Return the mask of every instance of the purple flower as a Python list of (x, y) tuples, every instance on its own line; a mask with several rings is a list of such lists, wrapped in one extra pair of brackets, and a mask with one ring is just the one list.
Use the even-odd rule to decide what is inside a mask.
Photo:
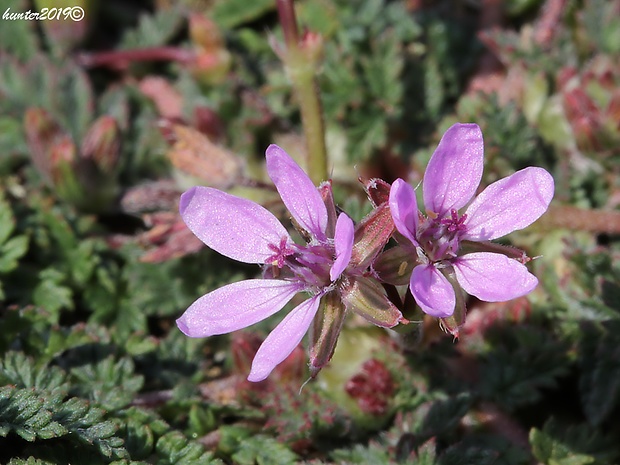
[[(471, 201), (482, 178), (483, 164), (483, 140), (480, 128), (475, 124), (456, 124), (447, 130), (430, 160), (423, 179), (423, 194), (426, 216), (419, 214), (414, 189), (402, 179), (396, 180), (391, 187), (389, 204), (396, 229), (412, 244), (418, 264), (413, 270), (410, 280), (410, 290), (417, 303), (426, 314), (441, 318), (449, 317), (454, 313), (457, 300), (455, 288), (460, 288), (484, 301), (501, 301), (508, 300), (530, 293), (539, 282), (522, 263), (503, 254), (484, 251), (484, 243), (528, 226), (540, 217), (547, 209), (554, 193), (553, 177), (543, 168), (528, 167), (490, 185)], [(469, 204), (464, 213), (458, 211)], [(466, 249), (476, 250), (467, 254)]]
[[(335, 329), (326, 328), (316, 323), (318, 338), (312, 350), (323, 358), (315, 365), (315, 375), (331, 356), (346, 308), (353, 308), (354, 293), (347, 290), (362, 279), (354, 279), (360, 273), (351, 262), (355, 230), (353, 222), (344, 212), (337, 217), (329, 182), (319, 191), (299, 166), (279, 146), (271, 145), (266, 152), (267, 171), (307, 243), (303, 245), (296, 244), (287, 231), (274, 215), (258, 204), (209, 187), (193, 187), (181, 196), (180, 211), (182, 218), (194, 234), (211, 248), (228, 257), (243, 262), (264, 265), (264, 279), (252, 279), (230, 284), (209, 293), (196, 300), (177, 321), (178, 328), (189, 337), (203, 337), (227, 333), (252, 325), (278, 312), (299, 292), (306, 292), (310, 297), (293, 309), (266, 338), (255, 356), (248, 381), (261, 381), (298, 346), (319, 311), (329, 314)], [(394, 326), (402, 315), (398, 311), (396, 319), (384, 326)]]

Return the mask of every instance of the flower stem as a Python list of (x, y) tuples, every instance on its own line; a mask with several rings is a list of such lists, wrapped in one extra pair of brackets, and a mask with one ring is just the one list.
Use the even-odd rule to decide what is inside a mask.
[(320, 37), (315, 34), (307, 34), (301, 39), (299, 32), (296, 19), (293, 0), (276, 0), (280, 22), (283, 30), (286, 46), (286, 50), (280, 55), (292, 84), (294, 93), (299, 103), (307, 150), (306, 169), (310, 178), (317, 184), (328, 178), (324, 124), (318, 86), (316, 80), (316, 70), (320, 55), (321, 43)]

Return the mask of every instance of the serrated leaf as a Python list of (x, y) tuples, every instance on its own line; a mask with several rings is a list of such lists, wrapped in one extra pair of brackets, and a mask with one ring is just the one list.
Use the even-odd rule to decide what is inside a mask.
[(569, 446), (558, 441), (546, 433), (534, 427), (530, 432), (529, 438), (533, 453), (536, 458), (546, 464), (553, 465), (586, 465), (595, 462), (595, 458), (588, 455), (575, 453)]
[(9, 238), (15, 227), (15, 221), (11, 210), (9, 205), (4, 198), (4, 196), (0, 196), (0, 244), (3, 244)]
[(132, 458), (140, 459), (147, 458), (153, 451), (155, 443), (155, 436), (149, 424), (145, 424), (139, 419), (129, 416), (125, 425), (125, 446)]
[(143, 386), (143, 376), (135, 375), (133, 361), (129, 358), (123, 358), (117, 361), (110, 356), (97, 363), (73, 369), (70, 372), (75, 381), (75, 385), (84, 397), (94, 400), (103, 407), (109, 410), (116, 410), (124, 407), (130, 403), (134, 396)]
[(283, 444), (268, 436), (258, 434), (247, 438), (239, 442), (237, 451), (232, 454), (232, 459), (240, 465), (292, 465), (297, 463), (298, 456)]
[(128, 458), (127, 450), (123, 447), (124, 443), (123, 439), (115, 435), (119, 428), (117, 424), (110, 420), (103, 420), (105, 411), (99, 408), (93, 407), (87, 400), (76, 398), (72, 398), (62, 404), (61, 408), (54, 414), (54, 419), (60, 423), (78, 439), (84, 444), (89, 445), (94, 445), (97, 449), (99, 453), (106, 457), (113, 458)]
[[(66, 64), (57, 71), (59, 79), (54, 82), (54, 90), (49, 97), (52, 102), (50, 110), (64, 122), (66, 127), (70, 131), (74, 141), (80, 141), (86, 133), (88, 127), (94, 116), (94, 93), (89, 79), (85, 71), (76, 65), (72, 64)], [(65, 63), (73, 63), (69, 61)]]
[(565, 344), (550, 338), (548, 334), (537, 328), (524, 326), (516, 326), (502, 329), (498, 327), (496, 333), (490, 332), (490, 336), (496, 346), (485, 355), (480, 374), (480, 387), (484, 396), (489, 396), (509, 409), (535, 402), (541, 398), (541, 388), (555, 388), (557, 384), (557, 378), (567, 373), (570, 363)]
[(160, 8), (154, 15), (148, 14), (142, 14), (136, 28), (125, 33), (122, 39), (120, 47), (124, 49), (152, 47), (162, 46), (167, 43), (182, 25), (183, 17), (178, 9), (172, 8)]
[(63, 285), (64, 275), (56, 269), (52, 268), (48, 268), (40, 273), (41, 280), (34, 290), (33, 297), (34, 304), (43, 308), (53, 314), (57, 314), (62, 309), (71, 309), (74, 307), (73, 296), (73, 291), (68, 287)]
[(221, 26), (225, 28), (233, 28), (257, 19), (266, 13), (273, 10), (275, 6), (274, 2), (270, 0), (256, 0), (252, 2), (248, 2), (244, 0), (218, 0), (215, 4), (212, 14), (215, 21)]
[(439, 465), (527, 465), (532, 463), (531, 454), (520, 446), (511, 442), (503, 436), (487, 434), (478, 434), (466, 437), (462, 441), (455, 443), (442, 453), (435, 464)]
[(611, 415), (620, 403), (620, 366), (618, 362), (620, 358), (620, 322), (615, 320), (597, 324), (588, 324), (583, 326), (581, 346), (581, 367), (582, 371), (579, 385), (584, 411), (590, 422), (594, 425), (599, 425)]
[(66, 395), (68, 388), (66, 381), (66, 375), (62, 370), (57, 367), (37, 367), (33, 359), (25, 356), (22, 352), (7, 352), (0, 361), (0, 384), (10, 384), (20, 388), (34, 388), (38, 391), (46, 391), (51, 401), (60, 400)]
[(203, 436), (214, 429), (217, 425), (215, 416), (212, 409), (197, 405), (192, 405), (189, 412), (189, 420), (188, 425), (191, 432), (195, 435)]
[(16, 458), (11, 458), (7, 465), (57, 465), (57, 462), (44, 460), (30, 456), (26, 459)]
[(457, 396), (435, 401), (430, 407), (422, 423), (419, 428), (419, 435), (426, 439), (437, 435), (455, 428), (471, 406), (472, 401), (470, 394), (464, 393)]
[(10, 239), (0, 247), (0, 273), (6, 273), (12, 271), (17, 267), (18, 261), (27, 251), (29, 241), (27, 236), (18, 236)]
[(222, 465), (221, 461), (213, 458), (211, 452), (206, 452), (202, 446), (196, 442), (191, 442), (178, 431), (173, 431), (164, 435), (157, 441), (156, 448), (158, 454), (161, 458), (158, 460), (157, 465)]
[[(28, 59), (36, 53), (38, 46), (37, 35), (35, 29), (35, 25), (36, 21), (20, 20), (3, 20), (3, 26), (0, 30), (0, 40), (3, 50), (15, 56), (20, 59)], [(7, 0), (3, 5), (2, 13), (8, 12), (11, 13), (20, 13), (28, 10), (26, 2), (19, 0)]]
[(66, 429), (52, 418), (52, 413), (45, 407), (46, 401), (32, 389), (20, 389), (13, 386), (0, 387), (0, 435), (6, 436), (9, 431), (13, 431), (27, 441), (32, 442), (38, 437), (42, 439), (47, 439), (61, 436), (67, 433)]

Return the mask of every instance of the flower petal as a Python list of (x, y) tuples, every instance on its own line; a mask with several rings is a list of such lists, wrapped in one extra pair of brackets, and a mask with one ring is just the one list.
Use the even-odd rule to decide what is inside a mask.
[(441, 218), (452, 209), (458, 210), (468, 203), (475, 193), (482, 177), (484, 149), (482, 132), (477, 124), (460, 124), (456, 123), (445, 132), (427, 166), (423, 181), (423, 196), (426, 210), (436, 212)]
[(434, 317), (443, 318), (451, 316), (454, 312), (456, 301), (454, 289), (446, 277), (432, 265), (421, 265), (414, 268), (411, 276), (410, 285), (410, 289), (413, 296), (418, 304), (424, 312)]
[(293, 159), (279, 146), (272, 144), (266, 149), (266, 164), (268, 173), (275, 185), (285, 205), (299, 225), (315, 236), (320, 241), (324, 241), (328, 217), (327, 210), (319, 192), (309, 177)]
[(515, 260), (507, 257), (505, 255), (487, 252), (474, 252), (461, 257), (455, 262), (454, 267), (457, 280), (466, 292), (477, 297), (482, 300), (491, 302), (511, 300), (529, 293), (536, 287), (538, 282), (537, 278), (528, 271), (526, 266)]
[(538, 219), (547, 209), (553, 197), (554, 191), (554, 179), (546, 170), (536, 167), (528, 167), (490, 185), (471, 203), (466, 212), (467, 217), (464, 223), (467, 227), (467, 231), (462, 238), (477, 241), (496, 239), (516, 230), (522, 229), (528, 226)]
[(397, 179), (391, 186), (389, 197), (389, 205), (393, 221), (396, 228), (400, 233), (408, 239), (417, 247), (419, 244), (416, 238), (416, 232), (418, 225), (418, 211), (416, 197), (414, 189), (408, 183), (401, 179)]
[(353, 247), (354, 231), (354, 226), (353, 222), (345, 213), (341, 213), (337, 220), (335, 230), (334, 241), (336, 258), (330, 270), (330, 278), (332, 282), (337, 279), (348, 265), (350, 261)]
[(321, 296), (320, 294), (305, 301), (292, 310), (272, 332), (267, 337), (260, 347), (253, 361), (251, 371), (247, 379), (252, 382), (256, 382), (264, 380), (276, 366), (286, 359), (302, 340), (318, 310)]
[(253, 279), (238, 282), (224, 286), (201, 297), (194, 302), (176, 322), (180, 330), (189, 337), (204, 337), (228, 333), (249, 326), (274, 314), (285, 306), (295, 294), (301, 290), (303, 286), (299, 283), (280, 280)]
[(268, 258), (274, 256), (274, 250), (268, 246), (272, 245), (279, 246), (284, 238), (292, 244), (292, 240), (286, 230), (273, 214), (261, 206), (249, 200), (234, 196), (213, 188), (205, 187), (193, 187), (181, 195), (179, 210), (184, 221), (191, 231), (209, 247), (230, 258), (247, 263), (265, 263)]

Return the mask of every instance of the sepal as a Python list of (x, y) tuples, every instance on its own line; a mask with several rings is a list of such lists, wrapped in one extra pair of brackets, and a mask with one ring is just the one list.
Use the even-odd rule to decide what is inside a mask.
[(358, 180), (362, 183), (365, 190), (369, 199), (372, 203), (375, 208), (382, 204), (388, 202), (391, 185), (385, 181), (379, 178), (367, 178), (359, 177)]
[(385, 251), (378, 256), (372, 266), (375, 275), (382, 281), (394, 285), (405, 285), (409, 284), (409, 280), (414, 267), (419, 264), (412, 250), (402, 246), (398, 245)]
[(453, 314), (446, 318), (442, 318), (440, 321), (440, 325), (442, 329), (451, 334), (454, 338), (458, 339), (460, 335), (460, 330), (465, 323), (467, 310), (466, 303), (467, 296), (456, 279), (453, 273), (444, 273), (449, 282), (453, 285), (455, 293), (455, 309)]
[(370, 278), (362, 277), (355, 277), (349, 279), (341, 290), (341, 297), (346, 309), (354, 312), (361, 316), (370, 322), (380, 327), (391, 328), (401, 322), (406, 323), (400, 311), (388, 298), (384, 290), (377, 281)]
[(310, 336), (311, 341), (309, 359), (310, 377), (315, 378), (321, 369), (326, 366), (333, 356), (338, 338), (342, 329), (346, 313), (346, 309), (337, 292), (329, 292), (321, 298), (318, 316), (314, 320)]
[(353, 249), (350, 264), (352, 268), (363, 270), (369, 266), (388, 241), (395, 229), (389, 206), (386, 202), (373, 210), (356, 226)]

